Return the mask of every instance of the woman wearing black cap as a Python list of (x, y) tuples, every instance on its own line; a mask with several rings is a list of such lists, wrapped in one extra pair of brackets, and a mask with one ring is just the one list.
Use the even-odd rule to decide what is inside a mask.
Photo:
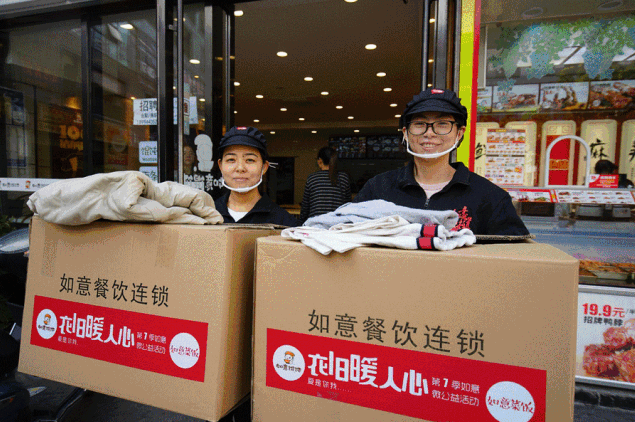
[(225, 223), (261, 224), (267, 223), (293, 227), (298, 225), (297, 220), (284, 210), (274, 203), (265, 195), (261, 195), (258, 189), (264, 175), (270, 166), (267, 160), (266, 141), (263, 134), (253, 127), (232, 127), (221, 140), (219, 147), (221, 157), (218, 162), (223, 178), (223, 184), (229, 191), (215, 201), (216, 210), (223, 216)]
[(355, 198), (354, 202), (383, 199), (405, 207), (435, 210), (454, 210), (460, 215), (456, 229), (470, 228), (474, 234), (491, 235), (528, 235), (528, 231), (516, 212), (508, 193), (488, 180), (470, 171), (460, 162), (450, 163), (449, 154), (460, 145), (467, 121), (467, 110), (453, 91), (437, 89), (428, 89), (413, 97), (401, 115), (400, 124), (407, 150), (414, 159), (405, 167), (378, 175), (367, 182)]

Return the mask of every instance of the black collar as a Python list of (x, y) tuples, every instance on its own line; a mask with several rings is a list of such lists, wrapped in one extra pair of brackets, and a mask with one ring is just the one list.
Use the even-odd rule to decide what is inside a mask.
[[(408, 164), (400, 169), (397, 177), (398, 185), (402, 188), (409, 186), (421, 187), (414, 177), (414, 160), (410, 160)], [(450, 165), (456, 170), (448, 186), (458, 183), (469, 185), (470, 172), (462, 162), (450, 163)]]
[[(254, 206), (247, 214), (258, 213), (269, 213), (273, 208), (274, 204), (269, 197), (264, 193)], [(223, 216), (230, 216), (227, 205), (229, 196), (232, 192), (228, 190), (225, 194), (219, 198), (219, 203), (217, 207), (217, 211)]]

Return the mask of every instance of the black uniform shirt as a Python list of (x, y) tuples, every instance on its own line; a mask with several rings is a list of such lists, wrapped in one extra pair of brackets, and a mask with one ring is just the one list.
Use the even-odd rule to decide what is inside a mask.
[(455, 163), (451, 164), (456, 170), (450, 182), (440, 191), (427, 198), (426, 193), (414, 178), (414, 163), (412, 160), (407, 166), (378, 175), (369, 180), (354, 199), (354, 203), (376, 199), (381, 199), (392, 202), (398, 205), (412, 208), (436, 210), (455, 210), (459, 215), (459, 221), (454, 229), (469, 228), (474, 234), (489, 235), (526, 235), (530, 233), (516, 212), (509, 195), (506, 191), (484, 178), (470, 171), (461, 163)]
[[(263, 195), (260, 199), (248, 213), (244, 217), (239, 220), (238, 224), (274, 224), (292, 227), (298, 226), (299, 222), (291, 215), (286, 211), (271, 201), (268, 196)], [(215, 206), (217, 210), (223, 217), (225, 223), (237, 223), (228, 212), (227, 204), (230, 192), (226, 192), (223, 196), (215, 200)]]

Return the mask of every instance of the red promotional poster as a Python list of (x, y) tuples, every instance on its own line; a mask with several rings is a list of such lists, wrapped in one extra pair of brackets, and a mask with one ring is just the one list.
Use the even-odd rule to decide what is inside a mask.
[(67, 301), (40, 296), (35, 296), (32, 326), (31, 344), (46, 348), (148, 371), (196, 381), (204, 382), (208, 324), (200, 322), (184, 320), (116, 309)]
[(608, 175), (590, 174), (589, 188), (618, 188), (619, 179), (619, 175)]
[[(564, 139), (560, 141), (552, 148), (548, 165), (549, 177), (549, 183), (552, 185), (569, 185), (568, 178), (570, 169), (572, 171), (572, 164), (569, 159), (570, 149), (570, 140)], [(561, 135), (547, 135), (547, 145), (551, 144), (554, 140)]]
[(446, 420), (449, 414), (455, 422), (487, 421), (510, 422), (545, 422), (546, 392), (546, 371), (390, 347), (272, 329), (267, 329), (267, 355), (266, 386), (427, 420)]

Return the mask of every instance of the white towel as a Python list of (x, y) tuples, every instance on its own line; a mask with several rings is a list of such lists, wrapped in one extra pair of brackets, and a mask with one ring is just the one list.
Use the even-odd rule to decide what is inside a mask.
[(223, 218), (215, 208), (213, 198), (203, 191), (174, 182), (155, 183), (145, 174), (135, 171), (121, 171), (117, 172), (97, 174), (82, 178), (68, 179), (56, 182), (41, 189), (32, 194), (27, 203), (30, 209), (47, 222), (66, 225), (77, 225), (86, 224), (99, 219), (118, 221), (136, 221), (184, 224), (218, 224), (223, 222)]
[(376, 245), (405, 249), (425, 249), (450, 250), (459, 247), (472, 245), (476, 242), (476, 238), (470, 230), (451, 231), (440, 225), (426, 225), (419, 223), (411, 223), (400, 216), (395, 215), (353, 223), (342, 223), (332, 226), (328, 229), (305, 226), (285, 229), (281, 232), (282, 237), (298, 240), (324, 255), (328, 255), (332, 250), (341, 253), (361, 246)]

